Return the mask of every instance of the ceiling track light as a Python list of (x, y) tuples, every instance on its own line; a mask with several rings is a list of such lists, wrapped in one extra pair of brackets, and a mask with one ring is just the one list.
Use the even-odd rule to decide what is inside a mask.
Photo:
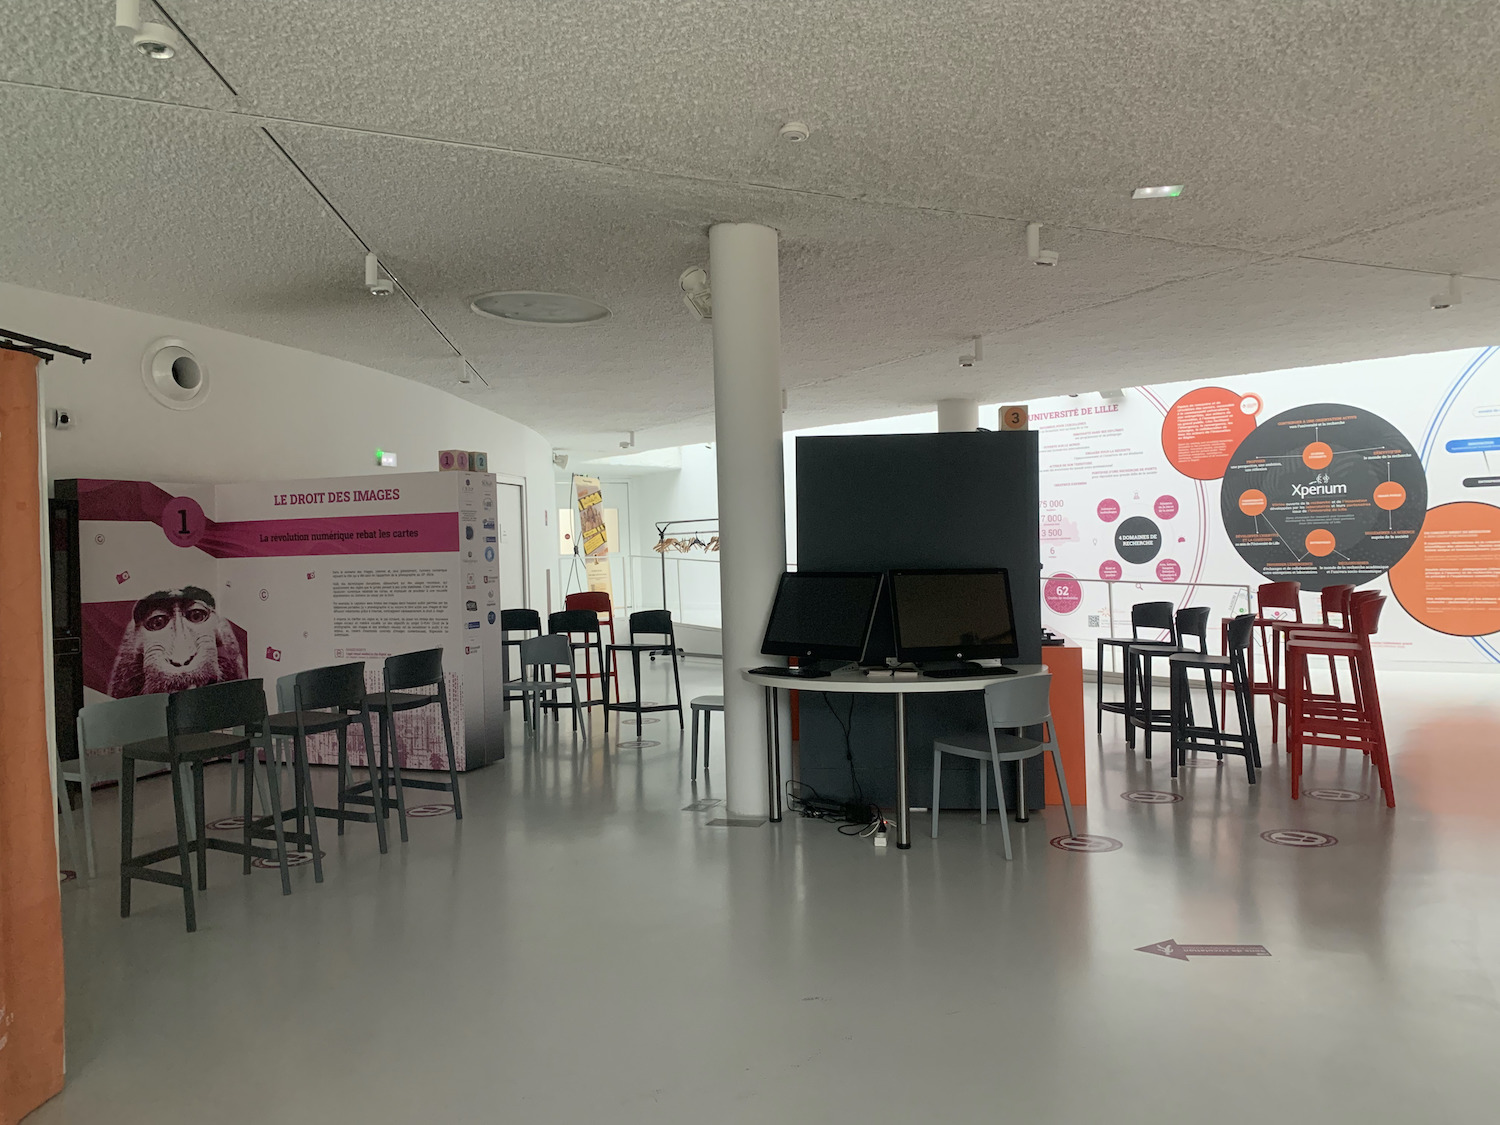
[(365, 254), (364, 265), (364, 286), (367, 292), (373, 297), (383, 297), (390, 296), (394, 291), (394, 282), (390, 277), (383, 274), (378, 259), (377, 255), (373, 250)]
[(619, 447), (626, 450), (634, 448), (635, 444), (635, 431), (629, 431), (627, 440), (619, 442)]
[(161, 61), (172, 59), (177, 54), (178, 46), (177, 37), (173, 29), (162, 23), (143, 20), (140, 0), (116, 0), (115, 28), (131, 33), (133, 46), (142, 54), (151, 59)]
[(971, 367), (983, 361), (983, 354), (982, 337), (976, 335), (973, 339), (973, 349), (972, 354), (963, 355), (958, 359), (961, 367)]
[(1461, 304), (1462, 299), (1460, 274), (1449, 275), (1447, 292), (1433, 295), (1429, 300), (1430, 308), (1436, 311), (1445, 310)]
[(1058, 252), (1053, 250), (1042, 250), (1040, 246), (1040, 233), (1042, 224), (1038, 222), (1029, 222), (1026, 228), (1028, 257), (1032, 263), (1041, 266), (1055, 266), (1059, 260)]
[(1181, 195), (1184, 188), (1183, 184), (1145, 187), (1139, 187), (1133, 190), (1131, 196), (1132, 200), (1140, 200), (1166, 198), (1174, 198)]
[(685, 304), (699, 320), (712, 320), (712, 300), (709, 276), (705, 270), (700, 267), (691, 267), (683, 271), (679, 278), (679, 285)]

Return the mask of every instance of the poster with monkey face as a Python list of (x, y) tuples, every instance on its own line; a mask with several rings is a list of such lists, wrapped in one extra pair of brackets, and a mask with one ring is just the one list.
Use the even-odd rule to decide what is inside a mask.
[[(290, 680), (299, 670), (363, 661), (367, 690), (381, 691), (384, 657), (441, 647), (459, 769), (485, 764), (503, 754), (503, 707), (497, 609), (479, 591), (498, 587), (494, 478), (486, 474), (429, 473), (209, 486), (94, 480), (70, 482), (78, 498), (85, 702), (175, 691), (246, 677), (263, 680), (269, 711), (290, 709)], [(416, 769), (447, 769), (440, 712), (427, 707), (396, 716), (403, 766)], [(336, 762), (336, 740), (324, 735), (308, 743), (313, 763)], [(353, 764), (363, 765), (363, 735), (350, 731)]]

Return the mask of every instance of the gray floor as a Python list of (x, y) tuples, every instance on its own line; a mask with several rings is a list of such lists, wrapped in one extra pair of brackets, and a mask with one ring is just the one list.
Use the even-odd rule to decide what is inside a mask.
[[(935, 843), (921, 814), (912, 851), (880, 850), (813, 821), (757, 829), (706, 826), (722, 810), (682, 811), (692, 801), (721, 797), (722, 767), (691, 785), (673, 716), (644, 728), (644, 749), (576, 751), (566, 735), (465, 780), (466, 818), (412, 819), (410, 843), (379, 856), (368, 824), (326, 837), (327, 883), (299, 868), (285, 900), (272, 870), (242, 876), (233, 857), (212, 855), (197, 935), (185, 934), (175, 891), (137, 883), (134, 917), (118, 919), (114, 799), (100, 796), (101, 878), (64, 887), (69, 1003), (69, 1088), (29, 1122), (151, 1123), (674, 1122), (1029, 1120), (1039, 1122), (1442, 1122), (1492, 1119), (1500, 1092), (1500, 908), (1494, 735), (1500, 712), (1488, 679), (1408, 676), (1387, 691), (1400, 807), (1392, 813), (1377, 802), (1290, 801), (1281, 752), (1268, 753), (1264, 784), (1251, 791), (1237, 762), (1186, 770), (1178, 805), (1123, 802), (1123, 791), (1173, 788), (1161, 754), (1153, 764), (1124, 752), (1116, 721), (1092, 751), (1087, 831), (1121, 840), (1117, 852), (1072, 855), (1047, 845), (1065, 830), (1059, 809), (1016, 829), (1016, 862), (1003, 862), (996, 823), (950, 813)], [(1185, 943), (1262, 943), (1273, 956), (1176, 961), (1135, 951), (1168, 938)], [(1308, 772), (1311, 787), (1374, 790), (1363, 760), (1321, 751)], [(143, 838), (169, 840), (165, 783), (143, 783)], [(1260, 832), (1284, 827), (1331, 833), (1337, 846), (1301, 850), (1262, 841)], [(693, 662), (686, 694), (716, 690), (718, 665)], [(210, 778), (210, 814), (227, 816), (227, 775)]]

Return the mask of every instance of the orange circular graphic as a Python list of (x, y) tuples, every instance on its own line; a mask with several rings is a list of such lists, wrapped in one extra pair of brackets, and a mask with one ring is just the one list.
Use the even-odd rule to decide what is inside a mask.
[(1405, 611), (1426, 627), (1449, 635), (1473, 637), (1500, 632), (1500, 507), (1474, 502), (1456, 502), (1429, 509), (1414, 546), (1389, 572), (1392, 590)]
[(1170, 462), (1182, 475), (1199, 480), (1213, 480), (1222, 478), (1238, 445), (1256, 428), (1255, 414), (1244, 412), (1242, 405), (1247, 396), (1218, 387), (1204, 387), (1192, 390), (1177, 400), (1168, 411), (1161, 430), (1162, 448)]
[(1268, 502), (1265, 493), (1258, 489), (1249, 489), (1242, 492), (1239, 498), (1238, 505), (1241, 511), (1246, 515), (1254, 517), (1264, 513)]
[(1315, 470), (1320, 470), (1328, 467), (1332, 463), (1333, 452), (1329, 444), (1321, 441), (1315, 441), (1304, 448), (1302, 458), (1305, 465), (1309, 468)]
[(1317, 557), (1325, 557), (1334, 551), (1336, 546), (1336, 540), (1333, 534), (1327, 530), (1319, 528), (1308, 533), (1304, 541), (1305, 548), (1311, 554)]
[(1400, 507), (1405, 502), (1407, 495), (1405, 488), (1399, 483), (1394, 481), (1390, 481), (1378, 485), (1375, 490), (1373, 496), (1374, 503), (1381, 509), (1390, 511)]

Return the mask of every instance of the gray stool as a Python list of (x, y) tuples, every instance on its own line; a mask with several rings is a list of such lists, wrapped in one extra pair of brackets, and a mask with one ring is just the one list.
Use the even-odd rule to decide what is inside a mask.
[(724, 708), (724, 699), (722, 695), (706, 695), (691, 699), (690, 706), (692, 717), (692, 746), (691, 779), (697, 778), (699, 716), (703, 712), (703, 728), (704, 734), (703, 759), (705, 773), (709, 767), (709, 746), (711, 739), (711, 716), (714, 711), (722, 712)]

